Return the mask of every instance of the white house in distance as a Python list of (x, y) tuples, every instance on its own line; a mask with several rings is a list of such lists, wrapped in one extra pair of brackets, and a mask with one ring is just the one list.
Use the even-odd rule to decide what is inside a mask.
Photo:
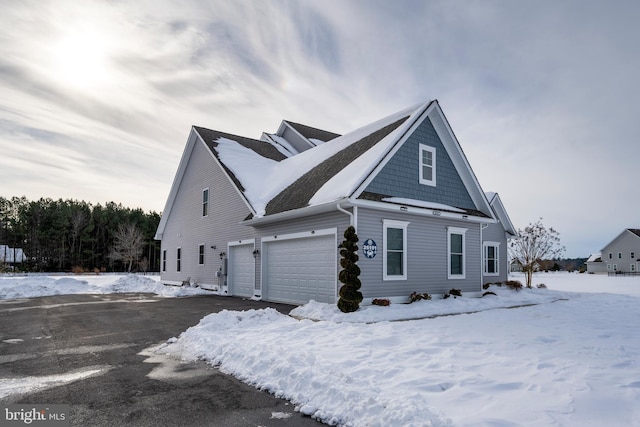
[(465, 293), (481, 295), (483, 283), (507, 280), (507, 238), (515, 233), (498, 195), (483, 191), (437, 101), (433, 100), (404, 110), (344, 135), (283, 120), (276, 133), (263, 133), (259, 140), (192, 126), (155, 238), (161, 241), (161, 279), (164, 284), (179, 285), (188, 282), (226, 294), (301, 305), (311, 300), (335, 304), (338, 297), (339, 247), (345, 229), (353, 224), (359, 237), (359, 264), (365, 303), (379, 297), (405, 302), (413, 291), (441, 295), (455, 288)]
[(7, 245), (0, 245), (0, 264), (7, 264), (14, 265), (20, 263), (26, 262), (27, 258), (22, 248), (14, 248)]
[(624, 230), (598, 253), (591, 255), (587, 261), (587, 271), (590, 273), (638, 273), (640, 266), (640, 229), (629, 228)]

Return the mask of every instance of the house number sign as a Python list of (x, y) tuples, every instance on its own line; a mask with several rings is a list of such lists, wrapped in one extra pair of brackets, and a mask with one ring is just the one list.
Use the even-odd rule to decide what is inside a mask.
[(376, 242), (372, 239), (366, 239), (362, 247), (363, 252), (365, 257), (370, 259), (375, 257), (375, 256), (377, 252), (377, 246)]

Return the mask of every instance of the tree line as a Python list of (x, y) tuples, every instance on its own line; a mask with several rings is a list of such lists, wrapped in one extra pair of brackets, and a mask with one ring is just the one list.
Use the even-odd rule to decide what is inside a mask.
[[(159, 257), (160, 247), (159, 242), (154, 239), (161, 215), (155, 212), (144, 212), (141, 208), (133, 209), (111, 202), (96, 205), (83, 201), (42, 198), (36, 201), (31, 201), (24, 197), (0, 198), (0, 244), (13, 248), (22, 248), (27, 258), (26, 262), (14, 264), (14, 268), (29, 271), (123, 271), (128, 270), (159, 271), (160, 261)], [(135, 248), (127, 247), (129, 241), (135, 241)]]

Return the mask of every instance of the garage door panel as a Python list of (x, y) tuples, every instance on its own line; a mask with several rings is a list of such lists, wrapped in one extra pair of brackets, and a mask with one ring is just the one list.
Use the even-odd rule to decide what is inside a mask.
[(265, 265), (265, 299), (276, 301), (303, 304), (312, 299), (321, 302), (335, 303), (336, 290), (336, 249), (334, 234), (325, 236), (313, 237), (268, 242), (265, 247), (268, 252), (268, 265)]
[(229, 278), (228, 276), (230, 295), (250, 297), (254, 296), (255, 259), (253, 255), (254, 244), (248, 245), (238, 245), (229, 247), (229, 258), (228, 262)]

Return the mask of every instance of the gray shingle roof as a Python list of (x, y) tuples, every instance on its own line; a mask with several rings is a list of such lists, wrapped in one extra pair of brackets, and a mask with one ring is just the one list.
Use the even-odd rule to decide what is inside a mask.
[[(214, 155), (219, 159), (219, 156), (216, 148), (218, 144), (216, 141), (220, 138), (225, 138), (235, 141), (245, 147), (266, 158), (277, 161), (281, 161), (288, 158), (271, 144), (266, 142), (227, 133), (194, 126), (194, 128)], [(245, 189), (233, 172), (222, 162), (220, 162), (222, 166), (240, 191), (245, 191)]]
[(271, 200), (266, 207), (265, 214), (269, 215), (308, 206), (310, 200), (317, 191), (330, 179), (398, 127), (410, 117), (407, 116), (378, 130), (350, 145), (343, 150), (335, 154), (309, 171)]
[(331, 132), (320, 129), (297, 123), (285, 120), (286, 123), (292, 127), (303, 136), (308, 139), (314, 139), (326, 142), (341, 136), (341, 135)]

